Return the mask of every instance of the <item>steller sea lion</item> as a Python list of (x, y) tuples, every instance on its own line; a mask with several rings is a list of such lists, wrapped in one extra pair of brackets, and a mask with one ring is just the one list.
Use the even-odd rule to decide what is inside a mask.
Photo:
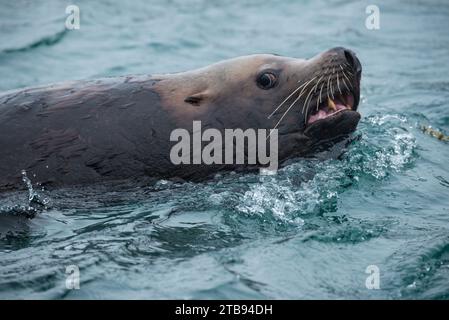
[(201, 121), (203, 128), (215, 128), (221, 131), (234, 128), (247, 129), (278, 129), (278, 156), (281, 163), (290, 158), (309, 155), (320, 142), (331, 141), (346, 136), (355, 130), (360, 118), (357, 108), (360, 94), (361, 64), (352, 51), (338, 46), (307, 60), (264, 54), (249, 55), (220, 62), (197, 70), (165, 75), (140, 75), (71, 82), (12, 91), (0, 95), (0, 191), (22, 187), (21, 173), (24, 169), (34, 181), (50, 187), (85, 184), (101, 181), (131, 179), (145, 177), (200, 180), (220, 170), (233, 170), (250, 167), (246, 165), (173, 164), (170, 158), (170, 151), (174, 144), (170, 139), (170, 133), (178, 127), (192, 131), (192, 121)]

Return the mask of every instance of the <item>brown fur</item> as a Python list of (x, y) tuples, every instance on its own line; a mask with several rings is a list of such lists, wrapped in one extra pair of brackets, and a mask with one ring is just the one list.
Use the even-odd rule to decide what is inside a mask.
[[(177, 128), (192, 129), (192, 120), (201, 120), (204, 127), (212, 127), (220, 130), (236, 128), (272, 129), (286, 109), (282, 109), (269, 119), (267, 115), (301, 83), (325, 72), (345, 59), (335, 48), (309, 60), (297, 59), (264, 54), (241, 57), (217, 63), (204, 68), (176, 74), (148, 76), (133, 76), (86, 81), (69, 82), (57, 85), (23, 89), (0, 95), (0, 190), (22, 187), (20, 172), (25, 169), (33, 181), (52, 186), (70, 185), (142, 177), (195, 179), (204, 178), (218, 170), (236, 168), (232, 166), (173, 165), (169, 158), (169, 150), (174, 143), (169, 141), (170, 132)], [(304, 121), (301, 107), (292, 109), (279, 126), (280, 161), (293, 157), (307, 154), (312, 146), (320, 140), (320, 130), (318, 126), (312, 130), (313, 137), (304, 134)], [(332, 122), (327, 124), (326, 134), (347, 134), (354, 130), (359, 118), (354, 110), (331, 121), (343, 123), (336, 132), (332, 132)], [(279, 75), (278, 83), (272, 90), (262, 90), (256, 84), (256, 77), (265, 70), (272, 70)]]

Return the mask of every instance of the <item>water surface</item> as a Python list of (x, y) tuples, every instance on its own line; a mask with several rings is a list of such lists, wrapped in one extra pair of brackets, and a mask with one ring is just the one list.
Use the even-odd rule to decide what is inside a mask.
[[(334, 46), (346, 46), (356, 51), (363, 65), (361, 113), (363, 118), (347, 151), (338, 159), (300, 159), (280, 171), (278, 175), (266, 177), (250, 174), (224, 174), (204, 183), (176, 184), (164, 181), (142, 188), (126, 185), (115, 188), (96, 186), (48, 191), (35, 188), (40, 197), (50, 202), (43, 205), (34, 201), (28, 209), (28, 193), (19, 192), (0, 195), (0, 298), (70, 299), (75, 298), (154, 298), (209, 299), (213, 298), (358, 299), (381, 298), (394, 299), (449, 298), (449, 145), (422, 132), (421, 126), (431, 126), (449, 135), (449, 66), (449, 4), (445, 1), (376, 1), (381, 13), (380, 30), (369, 30), (365, 28), (366, 8), (372, 1), (162, 1), (19, 1), (0, 1), (0, 91), (67, 80), (140, 73), (176, 72), (203, 66), (219, 60), (252, 53), (270, 53), (307, 58)], [(81, 8), (81, 30), (65, 30), (65, 7), (73, 2)], [(81, 290), (66, 290), (66, 270), (67, 265), (78, 265), (81, 275)], [(366, 267), (376, 265), (380, 271), (380, 290), (370, 290), (365, 287)], [(36, 213), (36, 218), (11, 217), (17, 212)]]

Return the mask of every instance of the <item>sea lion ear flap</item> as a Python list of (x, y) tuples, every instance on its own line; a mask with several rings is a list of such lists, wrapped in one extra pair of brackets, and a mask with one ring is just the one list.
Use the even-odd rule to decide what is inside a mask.
[(207, 97), (207, 93), (205, 92), (201, 92), (189, 96), (184, 99), (185, 102), (191, 104), (195, 106), (199, 106)]

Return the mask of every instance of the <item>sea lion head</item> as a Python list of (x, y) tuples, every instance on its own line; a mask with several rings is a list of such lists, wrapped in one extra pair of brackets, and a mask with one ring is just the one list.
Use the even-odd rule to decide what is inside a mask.
[(220, 62), (204, 68), (182, 73), (161, 76), (155, 90), (160, 94), (163, 107), (168, 110), (180, 127), (191, 128), (193, 120), (201, 120), (205, 127), (223, 129), (227, 128), (256, 129), (278, 129), (279, 137), (279, 159), (284, 160), (291, 157), (308, 155), (314, 148), (322, 143), (336, 140), (346, 136), (354, 131), (360, 119), (360, 115), (357, 111), (360, 95), (361, 64), (353, 51), (342, 47), (336, 47), (308, 59), (299, 59), (270, 54), (260, 54), (240, 57)]

